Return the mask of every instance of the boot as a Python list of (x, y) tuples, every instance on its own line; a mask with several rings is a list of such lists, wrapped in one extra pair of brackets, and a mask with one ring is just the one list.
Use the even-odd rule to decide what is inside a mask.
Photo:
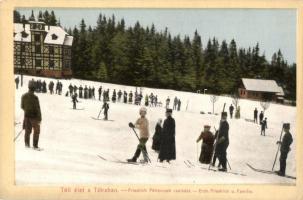
[(135, 153), (133, 157), (134, 158), (128, 159), (126, 160), (129, 162), (136, 162), (138, 157), (140, 156), (141, 150), (138, 148), (137, 148)]

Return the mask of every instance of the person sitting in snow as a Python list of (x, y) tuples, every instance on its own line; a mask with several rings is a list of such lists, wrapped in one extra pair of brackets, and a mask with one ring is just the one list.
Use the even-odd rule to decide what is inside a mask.
[(210, 164), (212, 158), (213, 148), (215, 138), (212, 132), (210, 132), (210, 127), (209, 125), (205, 125), (204, 128), (204, 130), (200, 135), (196, 141), (197, 143), (201, 140), (203, 140), (201, 147), (201, 151), (199, 159), (200, 162), (204, 164)]
[(145, 107), (141, 107), (139, 111), (140, 116), (139, 120), (138, 118), (135, 124), (134, 124), (130, 122), (128, 127), (140, 129), (139, 130), (139, 143), (136, 150), (134, 155), (131, 159), (127, 159), (128, 162), (136, 162), (142, 151), (143, 154), (144, 162), (148, 162), (148, 158), (146, 146), (146, 142), (148, 141), (149, 135), (149, 122), (147, 118), (146, 119), (147, 110)]
[(155, 128), (155, 132), (153, 138), (152, 149), (156, 151), (159, 151), (160, 149), (161, 139), (162, 125), (161, 127), (162, 121), (162, 119), (159, 119), (157, 123)]

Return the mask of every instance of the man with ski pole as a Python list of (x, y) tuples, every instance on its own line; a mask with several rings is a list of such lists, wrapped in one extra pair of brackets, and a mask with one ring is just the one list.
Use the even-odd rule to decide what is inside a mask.
[[(281, 142), (281, 138), (280, 136), (280, 140), (276, 143), (280, 145), (278, 148), (278, 152), (280, 147), (280, 170), (275, 172), (280, 176), (285, 176), (286, 164), (286, 162), (287, 156), (290, 150), (290, 145), (292, 144), (293, 140), (291, 133), (289, 132), (290, 128), (290, 124), (289, 123), (283, 124), (283, 127), (282, 132), (284, 131), (285, 133)], [(275, 161), (274, 164), (275, 166)], [(276, 156), (277, 158), (277, 155)], [(276, 159), (275, 160), (276, 162)]]
[[(136, 150), (134, 155), (131, 159), (127, 159), (128, 162), (136, 162), (142, 151), (144, 160), (142, 161), (145, 163), (149, 161), (150, 161), (147, 153), (146, 146), (146, 142), (148, 141), (149, 135), (149, 123), (147, 117), (146, 119), (147, 110), (145, 107), (141, 107), (139, 112), (140, 116), (139, 120), (138, 118), (135, 124), (131, 123), (130, 121), (129, 126), (129, 127), (133, 129), (139, 141), (139, 143)], [(139, 130), (139, 137), (136, 133), (134, 128), (140, 129)]]

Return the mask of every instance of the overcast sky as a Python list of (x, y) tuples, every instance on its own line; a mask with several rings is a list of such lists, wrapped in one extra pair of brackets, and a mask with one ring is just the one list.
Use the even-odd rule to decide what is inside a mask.
[[(187, 35), (192, 37), (196, 29), (202, 37), (203, 47), (205, 47), (209, 38), (216, 37), (220, 42), (225, 39), (228, 43), (233, 38), (236, 40), (238, 47), (244, 47), (255, 46), (258, 41), (261, 53), (265, 52), (266, 57), (270, 60), (273, 53), (281, 49), (285, 59), (290, 63), (296, 62), (296, 9), (66, 9), (48, 8), (49, 11), (54, 10), (56, 15), (60, 20), (62, 26), (67, 28), (71, 27), (78, 26), (82, 17), (87, 25), (96, 26), (97, 17), (101, 13), (107, 16), (115, 15), (117, 20), (124, 18), (127, 26), (133, 26), (137, 20), (144, 26), (149, 26), (153, 23), (158, 31), (164, 30), (166, 26), (172, 35)], [(28, 17), (32, 9), (20, 9), (18, 11)], [(46, 10), (42, 8), (34, 9), (35, 13), (36, 17), (39, 10)]]

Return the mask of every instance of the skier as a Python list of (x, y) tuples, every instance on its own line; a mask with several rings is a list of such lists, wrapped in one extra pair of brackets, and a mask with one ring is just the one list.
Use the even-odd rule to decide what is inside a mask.
[(159, 154), (159, 158), (160, 162), (163, 162), (165, 160), (168, 162), (170, 162), (170, 160), (175, 160), (176, 158), (175, 136), (175, 121), (172, 117), (172, 109), (167, 109), (166, 112), (166, 117), (167, 117), (164, 121), (163, 127), (161, 135), (161, 142)]
[(109, 105), (106, 100), (105, 102), (104, 100), (104, 103), (102, 107), (103, 110), (104, 108), (104, 120), (108, 120), (108, 115)]
[(177, 104), (178, 107), (177, 110), (180, 111), (181, 105), (181, 100), (179, 98), (178, 102), (178, 106)]
[(154, 102), (154, 97), (153, 93), (151, 93), (150, 98), (150, 106), (153, 106)]
[(261, 113), (259, 115), (259, 120), (260, 126), (262, 121), (263, 121), (264, 115), (263, 111), (262, 110)]
[(222, 112), (222, 115), (220, 123), (220, 127), (218, 131), (218, 139), (216, 142), (215, 156), (219, 159), (219, 164), (223, 165), (221, 166), (223, 167), (218, 170), (220, 171), (227, 171), (226, 164), (227, 164), (226, 151), (229, 145), (229, 125), (226, 119), (227, 119), (227, 114), (226, 112)]
[(267, 119), (265, 116), (265, 118), (261, 123), (261, 135), (265, 136), (265, 129), (267, 129)]
[(73, 109), (76, 109), (76, 103), (78, 102), (77, 97), (77, 93), (75, 93), (72, 95)]
[(59, 95), (61, 95), (62, 94), (63, 86), (61, 82), (59, 82)]
[(15, 79), (16, 89), (18, 89), (19, 81), (19, 77), (18, 75)]
[(231, 104), (229, 108), (230, 116), (231, 119), (233, 117), (233, 113), (234, 109), (233, 105)]
[(286, 165), (286, 161), (287, 157), (288, 154), (291, 149), (290, 148), (291, 143), (292, 145), (293, 139), (291, 133), (289, 132), (290, 128), (290, 124), (288, 123), (287, 123), (282, 126), (284, 126), (283, 129), (285, 133), (283, 137), (282, 142), (280, 141), (277, 142), (277, 144), (281, 145), (280, 150), (280, 170), (275, 172), (280, 176), (285, 176)]
[(203, 140), (203, 142), (201, 146), (201, 151), (199, 159), (200, 162), (204, 164), (208, 164), (210, 163), (212, 158), (213, 148), (215, 138), (212, 132), (210, 132), (210, 127), (209, 125), (205, 125), (204, 128), (204, 130), (200, 135), (196, 141), (197, 143), (201, 140)]
[(155, 103), (155, 107), (157, 107), (158, 102), (158, 98), (156, 94), (154, 102)]
[(169, 96), (166, 100), (166, 109), (170, 108), (169, 107), (170, 100)]
[(258, 116), (258, 112), (257, 108), (255, 108), (254, 113), (254, 123), (258, 123), (258, 119), (257, 121)]
[(145, 107), (141, 107), (139, 111), (140, 116), (139, 120), (138, 118), (135, 124), (134, 124), (130, 122), (129, 125), (132, 128), (138, 128), (139, 130), (139, 143), (137, 147), (136, 151), (134, 155), (131, 159), (127, 159), (128, 162), (136, 162), (142, 150), (144, 161), (144, 162), (148, 162), (148, 157), (146, 147), (146, 145), (145, 145), (148, 140), (149, 136), (149, 123), (147, 117), (146, 119), (147, 110)]
[(158, 151), (160, 150), (161, 138), (162, 126), (161, 128), (162, 120), (163, 119), (159, 119), (157, 123), (155, 128), (155, 132), (153, 136), (153, 140), (152, 147), (153, 150)]
[(101, 98), (102, 90), (102, 86), (100, 86), (98, 90), (99, 98), (98, 98), (100, 102)]
[(73, 92), (76, 93), (77, 93), (78, 88), (75, 84), (73, 87)]
[(29, 90), (28, 92), (22, 95), (21, 102), (21, 107), (24, 111), (23, 129), (25, 129), (25, 135), (24, 139), (25, 141), (25, 145), (28, 149), (30, 146), (30, 135), (33, 128), (34, 132), (33, 141), (33, 145), (34, 149), (39, 150), (38, 144), (39, 140), (40, 128), (40, 124), (42, 119), (41, 114), (40, 106), (38, 97), (34, 94), (35, 88), (35, 83), (32, 81), (30, 81), (28, 86)]

